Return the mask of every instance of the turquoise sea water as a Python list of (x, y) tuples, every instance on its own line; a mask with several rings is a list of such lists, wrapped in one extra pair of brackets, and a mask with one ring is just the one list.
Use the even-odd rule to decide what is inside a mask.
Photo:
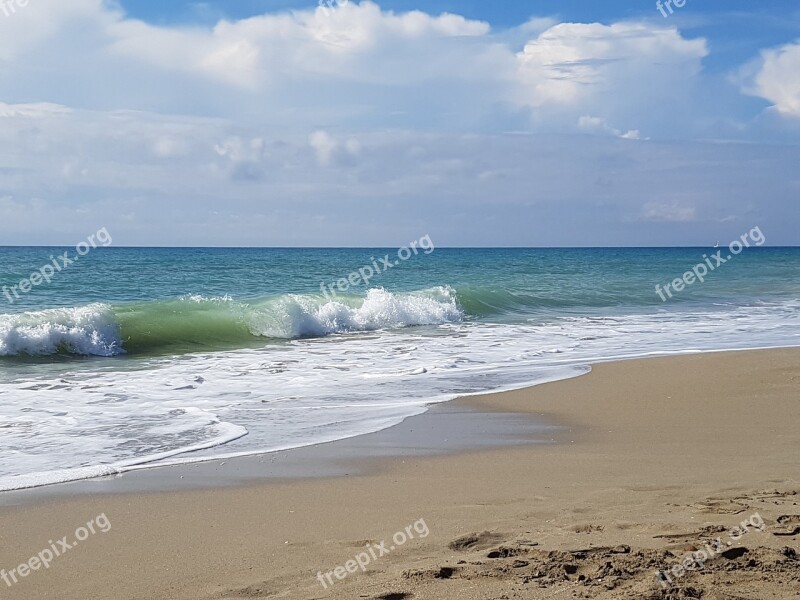
[[(383, 428), (453, 395), (506, 388), (581, 373), (592, 360), (709, 349), (797, 345), (800, 338), (800, 248), (751, 247), (733, 257), (726, 246), (720, 249), (724, 263), (664, 303), (656, 292), (698, 264), (715, 264), (712, 248), (650, 249), (451, 249), (424, 247), (398, 255), (397, 249), (182, 249), (98, 247), (24, 294), (18, 283), (65, 253), (74, 258), (75, 248), (0, 248), (0, 490), (123, 471), (144, 465), (280, 449), (341, 438)], [(339, 292), (336, 282), (360, 271), (374, 274), (368, 286), (359, 283)]]

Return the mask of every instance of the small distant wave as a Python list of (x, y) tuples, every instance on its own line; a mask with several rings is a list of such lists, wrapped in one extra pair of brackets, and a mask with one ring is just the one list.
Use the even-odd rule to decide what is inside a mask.
[(416, 292), (394, 293), (381, 289), (369, 289), (365, 297), (344, 296), (331, 300), (322, 296), (289, 294), (250, 302), (239, 302), (227, 296), (215, 298), (194, 295), (172, 300), (119, 305), (95, 304), (79, 307), (0, 315), (0, 356), (45, 356), (52, 355), (115, 356), (121, 354), (181, 353), (206, 350), (236, 349), (263, 342), (264, 338), (286, 340), (343, 333), (439, 324), (462, 321), (464, 313), (457, 300), (455, 291), (448, 287), (436, 287)]

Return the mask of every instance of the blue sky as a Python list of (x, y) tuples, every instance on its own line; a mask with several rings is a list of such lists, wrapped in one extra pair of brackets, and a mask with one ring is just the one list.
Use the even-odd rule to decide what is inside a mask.
[[(687, 5), (668, 16), (683, 29), (706, 37), (725, 49), (718, 64), (731, 66), (762, 48), (781, 41), (790, 41), (800, 36), (800, 4), (791, 0), (766, 0), (744, 3), (727, 0), (686, 0)], [(512, 27), (538, 16), (552, 16), (564, 21), (609, 23), (620, 20), (665, 20), (653, 0), (541, 0), (489, 2), (485, 0), (430, 0), (423, 2), (412, 0), (393, 0), (380, 2), (382, 8), (399, 12), (421, 10), (433, 14), (448, 12), (487, 22), (496, 28)], [(286, 0), (242, 0), (206, 2), (147, 0), (126, 0), (121, 3), (130, 15), (155, 24), (199, 24), (212, 25), (221, 18), (238, 19), (253, 17), (264, 13), (306, 9), (315, 6), (315, 2)]]
[[(605, 21), (648, 18), (661, 15), (656, 12), (655, 1), (607, 0), (602, 1), (584, 0), (539, 0), (492, 2), (481, 0), (429, 0), (425, 2), (410, 0), (393, 0), (380, 3), (385, 10), (402, 11), (420, 10), (433, 14), (448, 12), (474, 19), (485, 20), (498, 27), (514, 26), (535, 16), (552, 15), (568, 21)], [(315, 2), (286, 0), (235, 0), (202, 2), (147, 0), (124, 0), (121, 4), (130, 15), (153, 23), (212, 22), (220, 17), (238, 19), (256, 16), (265, 13), (315, 7)], [(776, 21), (796, 20), (800, 14), (800, 7), (790, 0), (763, 0), (759, 2), (738, 3), (727, 0), (688, 0), (684, 9), (676, 9), (675, 14), (679, 16), (686, 8), (696, 14), (700, 11), (716, 20), (721, 16), (737, 14), (765, 15)]]
[(800, 6), (787, 0), (753, 3), (689, 0), (665, 19), (654, 2), (551, 0), (537, 2), (429, 1), (349, 2), (329, 9), (307, 1), (253, 0), (202, 3), (124, 0), (119, 4), (97, 0), (37, 0), (22, 8), (12, 3), (0, 15), (0, 244), (70, 244), (105, 226), (120, 245), (394, 246), (430, 233), (440, 245), (691, 245), (736, 237), (758, 224), (771, 244), (799, 244), (800, 142)]

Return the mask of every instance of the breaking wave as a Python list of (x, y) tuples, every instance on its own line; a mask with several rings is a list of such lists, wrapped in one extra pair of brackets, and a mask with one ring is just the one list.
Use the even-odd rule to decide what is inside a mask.
[(248, 302), (237, 301), (229, 297), (186, 296), (175, 300), (116, 305), (102, 304), (0, 315), (0, 356), (41, 356), (56, 355), (113, 356), (121, 354), (137, 354), (232, 349), (263, 343), (264, 339), (287, 340), (343, 333), (439, 324), (462, 321), (464, 313), (457, 300), (455, 291), (447, 287), (438, 287), (416, 292), (394, 293), (381, 289), (369, 289), (365, 297), (343, 296), (331, 299), (318, 295), (284, 295)]

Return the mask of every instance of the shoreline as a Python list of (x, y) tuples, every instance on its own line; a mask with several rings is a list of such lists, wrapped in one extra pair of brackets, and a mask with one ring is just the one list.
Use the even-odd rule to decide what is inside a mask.
[(452, 455), (517, 446), (560, 443), (572, 430), (568, 425), (557, 422), (546, 415), (535, 416), (529, 413), (485, 409), (467, 402), (468, 396), (428, 406), (426, 412), (405, 419), (400, 423), (378, 431), (318, 444), (266, 453), (159, 466), (144, 466), (119, 474), (0, 492), (0, 510), (7, 506), (18, 506), (98, 494), (121, 495), (145, 493), (167, 493), (187, 491), (206, 491), (311, 480), (335, 479), (341, 477), (379, 473), (396, 460)]
[[(557, 376), (519, 385), (513, 385), (486, 392), (475, 392), (425, 404), (423, 413), (404, 418), (401, 422), (379, 430), (357, 434), (339, 439), (272, 451), (225, 454), (212, 458), (201, 458), (166, 464), (140, 463), (116, 472), (0, 491), (0, 507), (55, 497), (102, 493), (131, 493), (153, 491), (172, 491), (248, 485), (269, 481), (339, 476), (348, 472), (358, 472), (379, 460), (402, 457), (408, 453), (434, 455), (512, 445), (520, 442), (511, 439), (515, 431), (530, 443), (542, 443), (548, 440), (536, 438), (546, 431), (556, 432), (564, 426), (556, 420), (528, 423), (524, 426), (508, 424), (493, 423), (498, 428), (481, 432), (482, 438), (474, 445), (436, 444), (419, 453), (419, 439), (410, 434), (414, 427), (441, 413), (457, 413), (459, 421), (443, 420), (456, 436), (474, 433), (477, 423), (471, 423), (471, 419), (481, 420), (481, 413), (493, 421), (499, 421), (499, 414), (507, 412), (497, 406), (488, 411), (479, 398), (523, 390), (586, 376), (597, 365), (686, 356), (749, 352), (794, 350), (800, 346), (767, 346), (708, 350), (692, 349), (678, 352), (654, 353), (625, 356), (602, 357), (588, 362), (568, 362), (549, 366), (559, 369), (574, 369), (576, 373)], [(309, 461), (322, 464), (320, 468), (310, 469), (306, 466)], [(396, 445), (394, 452), (384, 450), (387, 445)], [(344, 460), (350, 461), (346, 465), (338, 464)]]
[[(507, 432), (510, 425), (522, 425), (516, 444), (478, 448), (463, 445), (443, 454), (400, 454), (387, 442), (388, 456), (374, 456), (371, 462), (345, 459), (344, 465), (361, 464), (362, 470), (302, 479), (247, 482), (238, 486), (154, 491), (46, 495), (29, 502), (0, 506), (0, 568), (10, 568), (95, 515), (106, 514), (112, 526), (108, 533), (95, 535), (53, 565), (2, 591), (9, 599), (56, 596), (71, 600), (114, 599), (363, 598), (546, 598), (578, 591), (592, 598), (662, 597), (654, 579), (655, 565), (668, 566), (688, 547), (703, 548), (702, 542), (759, 513), (766, 526), (746, 539), (744, 555), (716, 558), (704, 573), (692, 572), (676, 579), (676, 585), (727, 591), (718, 597), (785, 598), (787, 589), (800, 593), (800, 564), (781, 549), (800, 545), (800, 470), (797, 465), (800, 370), (800, 348), (775, 350), (706, 353), (595, 364), (590, 374), (515, 391), (462, 398), (442, 405), (445, 409), (411, 418), (431, 425), (422, 438), (443, 439), (442, 423), (460, 419), (471, 424), (473, 434)], [(423, 518), (431, 534), (417, 537), (371, 566), (324, 589), (314, 577), (346, 562), (369, 544), (387, 539)], [(549, 426), (561, 425), (561, 443), (530, 444), (532, 414)], [(408, 434), (400, 426), (371, 435), (376, 437)], [(613, 573), (597, 576), (607, 562), (616, 566)], [(501, 415), (491, 424), (485, 415)]]

